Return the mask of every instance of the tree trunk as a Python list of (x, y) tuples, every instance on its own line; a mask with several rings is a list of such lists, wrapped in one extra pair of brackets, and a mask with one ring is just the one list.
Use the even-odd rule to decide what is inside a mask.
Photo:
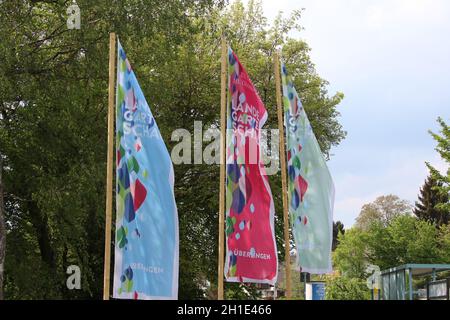
[(28, 204), (28, 208), (31, 220), (34, 227), (36, 231), (37, 238), (42, 260), (51, 270), (56, 272), (56, 268), (55, 253), (51, 243), (49, 226), (47, 216), (40, 211), (36, 202), (30, 201)]
[(4, 299), (3, 287), (4, 271), (4, 266), (6, 247), (6, 232), (5, 223), (4, 204), (3, 193), (2, 174), (3, 164), (2, 159), (0, 154), (0, 300)]

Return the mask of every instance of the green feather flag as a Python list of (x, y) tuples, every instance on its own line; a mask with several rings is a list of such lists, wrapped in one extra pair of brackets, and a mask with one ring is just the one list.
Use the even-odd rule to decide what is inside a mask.
[(297, 265), (301, 271), (316, 274), (328, 273), (332, 271), (331, 258), (332, 238), (332, 217), (334, 201), (334, 185), (325, 160), (299, 97), (287, 72), (284, 63), (281, 63), (282, 78), (287, 150), (288, 190), (289, 213), (291, 225), (297, 250)]

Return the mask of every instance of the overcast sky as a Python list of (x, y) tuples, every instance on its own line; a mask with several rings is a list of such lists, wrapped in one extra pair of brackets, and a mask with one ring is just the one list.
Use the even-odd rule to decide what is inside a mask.
[(429, 161), (443, 171), (446, 167), (434, 150), (436, 143), (428, 133), (428, 129), (439, 130), (435, 120), (440, 116), (450, 123), (450, 1), (446, 0), (263, 0), (265, 15), (271, 20), (280, 9), (287, 17), (292, 10), (305, 8), (302, 19), (303, 31), (292, 35), (304, 39), (312, 47), (311, 56), (319, 75), (330, 82), (330, 94), (341, 90), (345, 95), (345, 99), (339, 106), (340, 120), (348, 134), (344, 142), (332, 150), (333, 156), (329, 164), (336, 188), (336, 195), (334, 219), (342, 221), (347, 229), (353, 224), (363, 204), (373, 201), (378, 196), (393, 193), (413, 203), (428, 173), (424, 162)]

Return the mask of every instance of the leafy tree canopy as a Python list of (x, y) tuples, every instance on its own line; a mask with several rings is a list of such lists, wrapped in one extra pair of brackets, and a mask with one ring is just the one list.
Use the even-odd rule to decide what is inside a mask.
[(337, 275), (327, 278), (327, 282), (330, 286), (328, 297), (335, 299), (343, 298), (348, 299), (352, 298), (363, 299), (367, 289), (363, 290), (365, 286), (365, 281), (370, 274), (366, 268), (370, 265), (376, 265), (382, 270), (409, 263), (428, 264), (450, 263), (450, 226), (445, 224), (437, 228), (434, 224), (411, 215), (402, 214), (392, 218), (387, 225), (380, 220), (376, 220), (365, 228), (356, 227), (346, 230), (345, 234), (339, 236), (339, 245), (333, 253), (333, 265)]
[(399, 216), (409, 214), (411, 213), (412, 209), (409, 203), (405, 200), (401, 200), (398, 196), (395, 195), (379, 196), (374, 202), (367, 204), (363, 206), (359, 215), (356, 220), (356, 227), (363, 229), (367, 229), (372, 225), (370, 224), (379, 223), (384, 226), (388, 226), (392, 220)]
[(428, 168), (430, 169), (432, 178), (436, 180), (437, 185), (432, 188), (440, 195), (441, 199), (446, 199), (448, 200), (437, 204), (436, 207), (437, 210), (442, 210), (443, 212), (450, 213), (450, 201), (449, 197), (450, 193), (450, 127), (446, 124), (442, 118), (438, 118), (438, 122), (441, 128), (440, 133), (442, 134), (437, 134), (430, 131), (430, 133), (434, 139), (438, 144), (436, 150), (447, 165), (447, 170), (445, 174), (440, 172), (428, 163), (427, 164)]
[(420, 190), (419, 201), (416, 201), (414, 210), (413, 211), (416, 216), (420, 219), (429, 221), (437, 226), (440, 226), (444, 224), (448, 224), (450, 221), (450, 211), (446, 211), (441, 207), (448, 202), (448, 195), (440, 193), (438, 189), (443, 187), (443, 182), (438, 182), (431, 176), (429, 176)]

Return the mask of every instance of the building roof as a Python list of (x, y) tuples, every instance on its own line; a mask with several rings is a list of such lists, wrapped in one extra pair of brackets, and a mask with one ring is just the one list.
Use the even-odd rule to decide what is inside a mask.
[(437, 272), (440, 272), (450, 270), (450, 264), (405, 264), (399, 266), (381, 271), (382, 275), (404, 270), (411, 269), (413, 277), (414, 276), (420, 276), (429, 274), (433, 274), (433, 270)]

